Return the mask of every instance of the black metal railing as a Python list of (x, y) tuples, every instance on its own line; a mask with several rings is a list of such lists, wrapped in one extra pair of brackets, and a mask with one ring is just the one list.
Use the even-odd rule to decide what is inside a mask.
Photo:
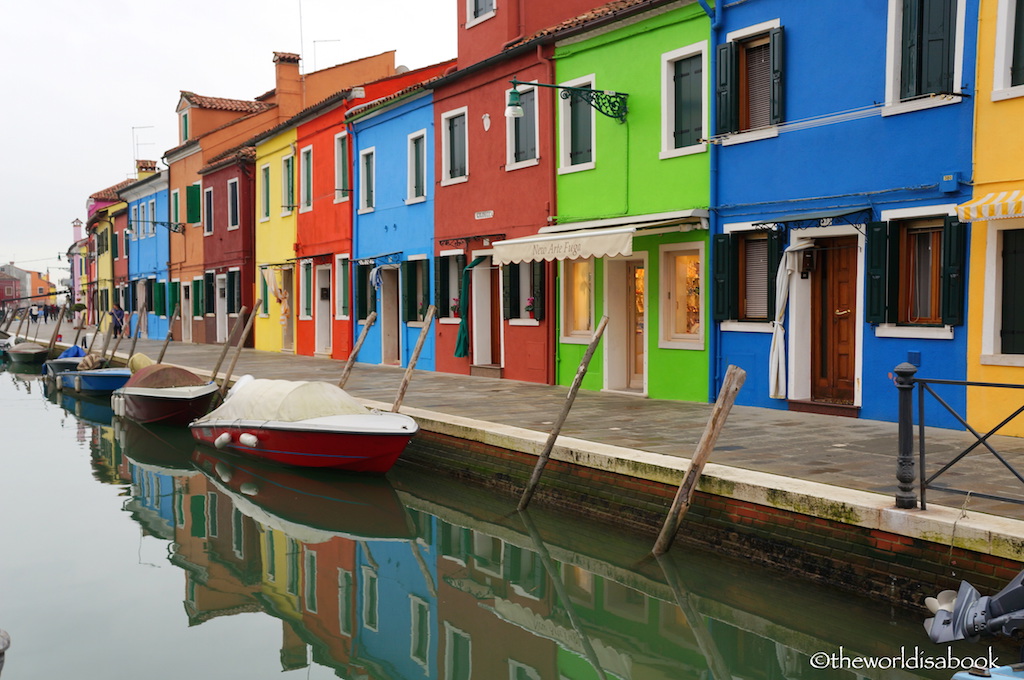
[[(934, 483), (939, 477), (981, 446), (1007, 469), (1021, 484), (1024, 493), (1024, 477), (1003, 454), (994, 447), (991, 438), (1007, 425), (1024, 412), (1024, 403), (1000, 422), (983, 434), (967, 422), (966, 417), (961, 414), (932, 388), (936, 385), (1007, 389), (1024, 389), (1024, 385), (960, 380), (914, 378), (917, 367), (908, 363), (902, 363), (894, 369), (896, 386), (899, 391), (897, 481), (896, 504), (898, 508), (917, 508), (918, 500), (914, 492), (914, 479), (919, 479), (920, 508), (926, 510), (926, 492), (931, 489), (1007, 502), (1024, 504), (1024, 496), (1015, 498), (974, 490), (959, 489)], [(931, 397), (948, 412), (974, 437), (974, 441), (929, 476), (926, 472), (926, 458), (927, 444), (925, 422), (926, 397)], [(918, 476), (914, 472), (915, 462), (913, 454), (913, 392), (916, 385), (918, 389), (917, 425), (918, 429)]]

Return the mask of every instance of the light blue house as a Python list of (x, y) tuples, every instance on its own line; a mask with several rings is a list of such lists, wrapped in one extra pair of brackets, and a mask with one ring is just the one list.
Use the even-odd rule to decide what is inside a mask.
[(129, 286), (126, 290), (126, 312), (140, 312), (144, 303), (148, 313), (142, 323), (143, 336), (153, 339), (163, 339), (167, 334), (169, 318), (173, 313), (173, 304), (168, 304), (168, 283), (169, 235), (176, 226), (169, 222), (168, 175), (165, 170), (141, 179), (120, 192), (120, 196), (128, 205), (130, 237), (126, 237), (126, 251), (128, 255)]
[[(714, 142), (712, 174), (714, 360), (713, 399), (730, 363), (749, 373), (738, 404), (839, 414), (891, 421), (897, 418), (897, 393), (890, 373), (906, 360), (919, 367), (918, 376), (965, 380), (967, 226), (956, 221), (956, 205), (971, 198), (973, 106), (978, 0), (881, 0), (869, 3), (823, 3), (812, 0), (751, 0), (714, 9), (711, 59)], [(956, 427), (956, 421), (933, 401), (926, 418), (929, 424)], [(953, 388), (942, 395), (963, 413), (964, 388)]]
[[(347, 116), (353, 140), (353, 176), (354, 183), (353, 258), (357, 263), (354, 279), (355, 308), (359, 322), (355, 333), (361, 332), (370, 313), (376, 311), (376, 322), (370, 329), (357, 360), (364, 363), (407, 366), (423, 327), (427, 310), (432, 301), (433, 207), (433, 149), (432, 94), (418, 85), (383, 100), (353, 109)], [(428, 332), (416, 368), (433, 371), (435, 364), (434, 333)]]

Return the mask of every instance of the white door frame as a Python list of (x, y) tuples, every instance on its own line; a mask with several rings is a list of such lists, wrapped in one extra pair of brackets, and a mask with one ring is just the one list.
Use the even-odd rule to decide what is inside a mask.
[[(609, 321), (602, 339), (604, 371), (603, 389), (609, 391), (627, 391), (633, 394), (647, 394), (649, 353), (647, 349), (650, 329), (650, 270), (647, 251), (636, 251), (631, 255), (597, 260), (604, 263), (604, 305)], [(638, 262), (644, 269), (644, 310), (642, 322), (644, 331), (640, 340), (643, 344), (644, 356), (642, 387), (638, 390), (629, 388), (631, 372), (626, 369), (632, 360), (629, 351), (626, 305), (632, 302), (629, 298), (630, 290), (623, 283), (627, 268), (630, 262)]]
[[(314, 283), (312, 293), (314, 300), (315, 345), (314, 354), (330, 355), (332, 350), (332, 336), (331, 332), (332, 318), (332, 299), (333, 293), (331, 283), (332, 276), (331, 271), (331, 264), (314, 266)], [(326, 300), (321, 294), (321, 290), (327, 290)]]
[[(477, 366), (494, 365), (504, 366), (503, 356), (493, 357), (491, 350), (492, 343), (491, 320), (492, 313), (501, 314), (501, 309), (492, 310), (491, 295), (492, 270), (498, 266), (492, 261), (481, 263), (471, 270), (471, 292), (472, 364)], [(492, 255), (493, 250), (489, 249), (484, 251), (473, 251), (473, 258)], [(501, 276), (498, 276), (498, 285), (501, 286)], [(500, 347), (504, 348), (504, 343), (500, 342)], [(499, 289), (499, 301), (502, 293)], [(498, 325), (503, 329), (504, 324)]]

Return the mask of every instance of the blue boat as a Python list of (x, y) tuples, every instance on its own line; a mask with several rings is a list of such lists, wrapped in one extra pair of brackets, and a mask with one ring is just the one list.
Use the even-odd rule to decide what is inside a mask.
[(131, 370), (127, 368), (103, 368), (79, 371), (66, 371), (58, 373), (56, 383), (59, 390), (72, 390), (77, 392), (95, 394), (109, 394), (125, 385), (132, 375)]

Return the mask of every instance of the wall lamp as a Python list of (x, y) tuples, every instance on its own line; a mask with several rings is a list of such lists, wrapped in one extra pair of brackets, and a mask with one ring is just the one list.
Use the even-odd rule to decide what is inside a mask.
[(509, 93), (508, 104), (504, 114), (508, 118), (518, 118), (524, 115), (520, 100), (519, 85), (534, 87), (545, 87), (559, 90), (559, 96), (564, 99), (574, 98), (578, 101), (583, 101), (604, 115), (624, 123), (628, 111), (627, 102), (628, 94), (614, 91), (536, 83), (529, 83), (511, 79), (513, 88)]

